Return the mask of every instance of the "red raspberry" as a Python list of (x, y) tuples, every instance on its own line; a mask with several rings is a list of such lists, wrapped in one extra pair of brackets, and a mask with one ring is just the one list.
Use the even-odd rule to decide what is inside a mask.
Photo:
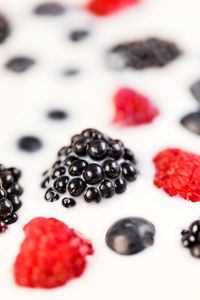
[(105, 16), (111, 14), (112, 14), (131, 5), (138, 3), (141, 0), (91, 0), (87, 6), (87, 9), (93, 13), (94, 14), (100, 16)]
[(158, 188), (162, 188), (171, 196), (178, 195), (187, 200), (194, 202), (200, 201), (200, 156), (195, 154), (184, 151), (180, 149), (167, 149), (162, 151), (153, 159), (156, 169), (154, 183)]
[(115, 112), (115, 116), (114, 117), (113, 122), (118, 124), (122, 126), (135, 126), (144, 124), (151, 123), (158, 114), (159, 112), (157, 108), (151, 103), (149, 99), (135, 91), (131, 89), (127, 88), (122, 88), (117, 91), (117, 92), (114, 97)]
[(25, 239), (21, 245), (20, 252), (17, 257), (14, 266), (14, 274), (16, 283), (21, 286), (26, 286), (34, 288), (52, 288), (60, 286), (72, 279), (80, 276), (83, 272), (86, 266), (86, 255), (89, 255), (93, 254), (93, 249), (91, 243), (78, 235), (74, 230), (70, 228), (62, 222), (56, 219), (52, 218), (37, 217), (32, 220), (26, 225), (24, 227)]

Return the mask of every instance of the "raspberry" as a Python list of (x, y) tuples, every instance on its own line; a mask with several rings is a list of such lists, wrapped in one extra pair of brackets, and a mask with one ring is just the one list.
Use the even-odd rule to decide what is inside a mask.
[(200, 201), (200, 188), (199, 184), (200, 180), (200, 156), (195, 154), (184, 151), (180, 149), (167, 149), (162, 151), (153, 159), (156, 169), (154, 180), (154, 184), (159, 188), (163, 188), (165, 192), (166, 192), (171, 196), (177, 195), (187, 200), (194, 202)]
[(115, 13), (116, 12), (127, 7), (137, 3), (140, 1), (138, 0), (91, 0), (87, 6), (87, 9), (94, 14), (100, 16), (104, 16)]
[(18, 255), (14, 264), (14, 274), (16, 283), (21, 286), (25, 286), (35, 288), (53, 288), (64, 285), (65, 283), (74, 278), (81, 276), (86, 266), (86, 256), (93, 254), (93, 248), (91, 243), (81, 237), (72, 229), (59, 220), (52, 218), (37, 217), (33, 219), (27, 224), (24, 227), (25, 239), (21, 245), (20, 252)]
[(149, 99), (135, 91), (131, 89), (127, 88), (122, 88), (117, 91), (117, 92), (114, 97), (115, 113), (114, 117), (113, 122), (118, 124), (122, 126), (135, 126), (144, 124), (151, 123), (158, 114), (159, 112), (157, 108), (149, 101)]

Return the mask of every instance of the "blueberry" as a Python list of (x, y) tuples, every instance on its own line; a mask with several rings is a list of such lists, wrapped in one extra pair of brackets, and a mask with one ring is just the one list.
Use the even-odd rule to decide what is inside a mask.
[(99, 189), (93, 188), (95, 187), (90, 187), (90, 189), (89, 187), (84, 195), (84, 198), (86, 202), (98, 202), (96, 203), (100, 202), (101, 198), (100, 194), (98, 190)]
[(194, 133), (200, 135), (200, 111), (192, 113), (190, 113), (183, 117), (180, 122), (181, 122), (181, 123), (185, 128)]
[(21, 171), (17, 168), (11, 167), (13, 168), (9, 168), (8, 171), (10, 171), (15, 181), (18, 181), (21, 176)]
[(61, 176), (65, 174), (66, 170), (65, 167), (58, 167), (58, 168), (54, 170), (52, 177), (54, 179)]
[(107, 174), (107, 177), (111, 178), (115, 178), (119, 176), (120, 172), (120, 167), (118, 163), (114, 160), (108, 159), (110, 160), (106, 160), (103, 164), (103, 166), (106, 176)]
[(117, 160), (122, 156), (124, 149), (123, 143), (121, 141), (117, 140), (112, 140), (109, 144), (109, 146), (108, 155), (113, 158)]
[(122, 193), (126, 190), (127, 186), (126, 182), (123, 178), (120, 178), (116, 179), (114, 184), (115, 186), (115, 191), (117, 194), (121, 194)]
[(18, 196), (14, 195), (9, 195), (8, 198), (11, 203), (13, 207), (13, 211), (15, 212), (21, 208), (22, 204), (22, 203)]
[(87, 165), (87, 162), (83, 160), (75, 160), (70, 166), (68, 172), (69, 170), (69, 174), (72, 176), (77, 176), (81, 175)]
[(132, 151), (126, 148), (124, 150), (124, 154), (123, 158), (126, 160), (128, 160), (132, 162), (133, 163), (135, 163), (135, 159), (134, 155)]
[(79, 159), (75, 156), (71, 155), (69, 156), (65, 159), (64, 164), (68, 167), (70, 167), (72, 163), (76, 161), (77, 160)]
[(64, 120), (66, 119), (68, 115), (67, 112), (66, 112), (62, 110), (56, 109), (57, 110), (52, 110), (47, 113), (48, 118), (53, 120), (60, 121)]
[(42, 143), (39, 138), (38, 138), (34, 136), (25, 136), (21, 138), (18, 141), (18, 145), (19, 149), (27, 152), (33, 152), (37, 151), (42, 147)]
[(18, 219), (18, 217), (16, 213), (12, 213), (12, 214), (5, 218), (3, 221), (8, 225), (15, 223)]
[(45, 16), (58, 16), (64, 14), (66, 11), (66, 7), (61, 4), (54, 2), (48, 2), (50, 3), (46, 3), (38, 5), (34, 10), (34, 12), (36, 15)]
[(2, 198), (1, 200), (0, 198), (0, 217), (5, 218), (9, 216), (13, 211), (13, 207), (11, 202), (7, 199), (6, 198)]
[(136, 180), (137, 174), (137, 172), (135, 168), (131, 163), (126, 162), (121, 164), (123, 176), (124, 176), (126, 180), (130, 182)]
[(53, 186), (55, 190), (59, 193), (64, 194), (66, 192), (67, 186), (69, 179), (69, 177), (67, 176), (60, 176), (62, 177), (58, 177), (54, 182), (54, 185)]
[(75, 178), (71, 180), (68, 185), (68, 190), (70, 194), (70, 195), (75, 196), (80, 196), (83, 191), (85, 190), (86, 186), (85, 182), (80, 178)]
[(87, 147), (90, 140), (91, 139), (86, 138), (82, 138), (80, 139), (74, 143), (73, 148), (76, 154), (81, 156), (85, 156), (86, 154)]
[(66, 197), (67, 198), (63, 198), (62, 201), (62, 205), (67, 208), (74, 207), (76, 205), (76, 201), (74, 199)]
[(47, 177), (42, 181), (41, 186), (43, 188), (47, 188), (49, 185), (50, 181), (50, 177), (49, 176)]
[(8, 197), (7, 196), (7, 192), (4, 188), (0, 188), (0, 199)]
[(0, 233), (1, 233), (5, 232), (8, 228), (5, 222), (1, 220), (0, 221)]
[(32, 67), (35, 63), (36, 62), (32, 59), (27, 57), (14, 57), (7, 62), (5, 66), (7, 69), (12, 71), (16, 73), (21, 73), (26, 71)]
[(18, 183), (14, 183), (8, 188), (7, 192), (12, 195), (21, 196), (23, 193), (23, 189)]
[(97, 139), (89, 144), (88, 151), (89, 156), (95, 160), (101, 160), (105, 158), (108, 150), (108, 145), (105, 141)]
[(52, 202), (56, 201), (61, 197), (51, 188), (50, 188), (46, 191), (45, 198), (48, 202)]
[(99, 191), (100, 191), (102, 197), (107, 198), (111, 198), (114, 194), (114, 186), (112, 182), (108, 180), (103, 180), (100, 185), (99, 187)]
[(70, 33), (69, 38), (72, 40), (70, 41), (76, 42), (81, 41), (89, 36), (89, 31), (82, 29), (75, 29), (77, 30), (74, 30)]
[(72, 151), (72, 147), (70, 146), (66, 147), (62, 147), (58, 152), (57, 156), (60, 157), (61, 156), (70, 154)]
[(131, 218), (125, 218), (119, 220), (111, 226), (107, 232), (106, 237), (106, 243), (108, 247), (119, 254), (124, 255), (128, 255), (135, 254), (139, 252), (152, 245), (154, 241), (155, 229), (154, 225), (145, 219), (139, 218), (129, 217)]
[(4, 16), (0, 14), (0, 44), (2, 43), (6, 40), (10, 33), (10, 26), (7, 20)]
[(91, 163), (93, 164), (89, 164), (85, 169), (83, 173), (83, 176), (86, 182), (86, 183), (91, 184), (98, 184), (103, 179), (104, 173), (102, 167), (97, 164)]

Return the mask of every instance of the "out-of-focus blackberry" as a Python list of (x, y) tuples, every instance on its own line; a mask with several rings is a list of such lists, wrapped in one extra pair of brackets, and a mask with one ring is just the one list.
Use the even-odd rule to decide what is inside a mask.
[(5, 232), (7, 229), (7, 225), (9, 225), (17, 221), (18, 217), (15, 212), (21, 208), (22, 204), (22, 203), (19, 197), (23, 194), (23, 190), (20, 184), (19, 185), (19, 180), (21, 176), (21, 171), (18, 169), (13, 167), (11, 168), (5, 168), (1, 163), (0, 166), (0, 233)]
[(200, 258), (200, 220), (195, 220), (197, 221), (192, 222), (188, 229), (189, 230), (184, 230), (181, 232), (182, 238), (181, 237), (182, 244), (184, 247), (189, 249), (193, 257)]
[(72, 136), (70, 145), (62, 147), (58, 153), (58, 158), (49, 170), (43, 173), (43, 177), (41, 187), (46, 190), (45, 193), (45, 199), (50, 202), (56, 201), (61, 199), (63, 206), (68, 208), (76, 205), (75, 197), (83, 196), (86, 202), (94, 202), (99, 203), (102, 198), (110, 198), (115, 194), (121, 194), (125, 191), (129, 182), (136, 180), (137, 174), (134, 155), (131, 150), (127, 149), (121, 141), (116, 139), (113, 139), (93, 128), (89, 128), (84, 130), (79, 134)]

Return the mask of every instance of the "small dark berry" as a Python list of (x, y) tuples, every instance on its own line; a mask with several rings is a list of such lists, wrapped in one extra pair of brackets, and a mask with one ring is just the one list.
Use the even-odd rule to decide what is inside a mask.
[(69, 156), (65, 159), (64, 164), (65, 165), (68, 167), (70, 167), (73, 162), (79, 159), (75, 156), (69, 155), (71, 156)]
[(107, 198), (111, 198), (114, 194), (114, 186), (112, 182), (108, 180), (104, 180), (104, 182), (103, 180), (99, 187), (99, 190), (102, 196), (102, 197)]
[(57, 156), (58, 154), (58, 157), (65, 155), (67, 155), (71, 153), (72, 151), (72, 147), (70, 146), (66, 147), (63, 147), (59, 150)]
[(66, 8), (61, 4), (54, 2), (51, 2), (47, 3), (41, 4), (34, 9), (34, 13), (37, 15), (44, 16), (58, 16), (64, 14), (66, 12)]
[(16, 213), (12, 213), (12, 214), (8, 216), (8, 217), (4, 219), (4, 222), (8, 225), (15, 223), (18, 219), (18, 217)]
[(48, 118), (56, 121), (60, 121), (65, 120), (68, 116), (67, 112), (66, 112), (62, 110), (52, 110), (47, 113)]
[(83, 160), (75, 160), (70, 166), (68, 172), (69, 170), (69, 174), (72, 176), (77, 176), (81, 175), (87, 165), (87, 162)]
[(112, 140), (109, 144), (109, 146), (108, 155), (113, 158), (117, 160), (122, 156), (124, 149), (123, 143), (121, 141), (117, 140)]
[(67, 208), (74, 207), (76, 205), (76, 201), (74, 199), (70, 198), (66, 198), (68, 197), (62, 199), (62, 205)]
[(70, 41), (76, 42), (81, 41), (88, 37), (89, 35), (89, 31), (82, 29), (77, 29), (75, 30), (74, 30), (70, 33), (69, 38), (72, 40)]
[(11, 167), (13, 168), (9, 168), (8, 171), (10, 171), (15, 181), (18, 181), (21, 176), (21, 171), (17, 168)]
[(7, 192), (10, 194), (20, 196), (23, 194), (23, 189), (18, 183), (14, 183), (8, 188)]
[(47, 177), (42, 181), (41, 186), (43, 188), (47, 188), (49, 185), (50, 181), (50, 177), (49, 176)]
[(121, 194), (122, 193), (126, 190), (127, 186), (126, 182), (123, 178), (120, 178), (116, 179), (114, 184), (115, 186), (115, 191), (117, 194)]
[(85, 190), (86, 186), (85, 182), (81, 179), (79, 178), (75, 178), (71, 180), (68, 185), (68, 189), (69, 193), (73, 196), (77, 196), (81, 195), (81, 193)]
[(91, 184), (96, 184), (100, 183), (103, 178), (104, 174), (103, 169), (97, 164), (92, 163), (94, 164), (89, 164), (85, 169), (83, 173), (83, 176), (86, 182), (86, 183)]
[(4, 188), (0, 188), (0, 199), (8, 197), (7, 196), (7, 192)]
[(58, 167), (58, 168), (54, 170), (52, 177), (54, 179), (61, 176), (65, 174), (66, 170), (65, 167)]
[(91, 139), (86, 138), (82, 138), (80, 139), (74, 143), (73, 148), (76, 154), (81, 156), (85, 156), (86, 155), (86, 151), (88, 144), (90, 140)]
[(95, 202), (99, 203), (101, 199), (100, 193), (99, 193), (98, 189), (94, 188), (95, 187), (90, 187), (90, 189), (89, 187), (84, 195), (84, 198), (86, 202)]
[(5, 232), (8, 228), (5, 222), (1, 220), (0, 221), (0, 233), (1, 233)]
[(132, 151), (126, 148), (124, 150), (124, 154), (123, 158), (126, 160), (128, 160), (132, 162), (133, 163), (135, 163), (135, 159), (134, 155)]
[(62, 177), (58, 177), (54, 182), (54, 185), (53, 186), (55, 190), (59, 193), (64, 194), (66, 192), (67, 186), (69, 179), (69, 177), (67, 176), (60, 176)]
[(6, 63), (5, 67), (7, 68), (7, 69), (17, 73), (21, 73), (26, 71), (32, 67), (35, 63), (36, 62), (32, 59), (27, 57), (16, 57), (11, 59)]
[(123, 176), (124, 176), (126, 180), (130, 182), (136, 180), (137, 176), (137, 172), (134, 166), (130, 163), (124, 162), (126, 163), (123, 163), (121, 164)]
[(155, 228), (153, 224), (146, 220), (141, 218), (135, 218), (125, 218), (118, 221), (111, 226), (108, 231), (106, 235), (106, 243), (108, 247), (119, 254), (124, 255), (128, 255), (135, 254), (141, 251), (150, 246), (154, 243)]
[(18, 196), (14, 195), (8, 195), (8, 198), (10, 202), (11, 202), (13, 207), (13, 211), (15, 212), (20, 209), (22, 205), (22, 201), (20, 200)]
[(120, 172), (120, 167), (118, 163), (114, 160), (108, 159), (110, 160), (106, 160), (103, 164), (103, 166), (106, 176), (107, 174), (107, 177), (111, 178), (115, 178), (119, 176)]
[(108, 145), (105, 141), (97, 139), (89, 144), (88, 151), (89, 156), (95, 160), (101, 160), (105, 158), (108, 150)]
[(10, 33), (10, 27), (8, 23), (8, 22), (4, 16), (0, 14), (0, 44), (4, 42), (9, 35)]
[(51, 188), (50, 188), (46, 191), (45, 198), (48, 202), (53, 202), (58, 200), (60, 196)]
[(18, 145), (19, 149), (27, 152), (34, 152), (39, 150), (42, 146), (42, 142), (37, 137), (31, 136), (27, 136), (20, 138), (18, 141)]
[(0, 217), (5, 218), (6, 218), (13, 212), (13, 208), (12, 204), (8, 199), (4, 198), (0, 199)]

